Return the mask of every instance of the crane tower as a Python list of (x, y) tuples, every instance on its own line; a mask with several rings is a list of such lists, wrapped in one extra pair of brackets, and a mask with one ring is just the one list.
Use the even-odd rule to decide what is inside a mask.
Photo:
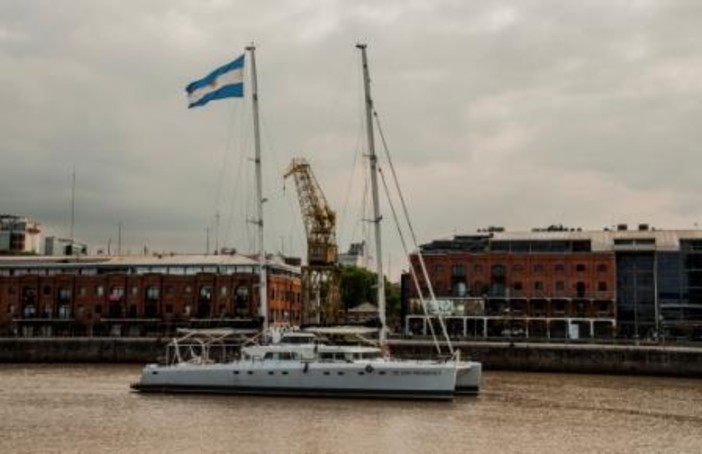
[(302, 267), (302, 292), (303, 322), (307, 324), (311, 323), (328, 324), (339, 323), (342, 314), (340, 304), (340, 267), (337, 261), (336, 226), (336, 214), (329, 206), (308, 162), (303, 158), (294, 158), (291, 163), (284, 177), (293, 176), (295, 182), (304, 225), (307, 239), (307, 264)]

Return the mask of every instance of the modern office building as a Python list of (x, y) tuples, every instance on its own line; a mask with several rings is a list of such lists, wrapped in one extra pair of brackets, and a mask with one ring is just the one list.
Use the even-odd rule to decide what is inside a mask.
[[(657, 339), (662, 336), (680, 338), (697, 338), (702, 336), (702, 230), (658, 230), (642, 224), (632, 231), (625, 224), (600, 231), (586, 231), (555, 226), (524, 232), (509, 232), (499, 228), (489, 228), (472, 235), (458, 235), (450, 239), (433, 241), (420, 247), (439, 305), (431, 309), (444, 311), (450, 330), (455, 335), (480, 337), (597, 338), (618, 337), (640, 339)], [(428, 333), (427, 320), (421, 315), (417, 287), (410, 275), (405, 274), (402, 281), (403, 307), (406, 331), (412, 333)], [(419, 275), (419, 286), (424, 294), (429, 295), (421, 275), (417, 254), (409, 257)]]
[[(139, 336), (172, 334), (177, 327), (215, 327), (220, 326), (250, 328), (259, 326), (258, 259), (238, 254), (221, 255), (179, 255), (78, 257), (18, 256), (0, 258), (0, 335), (38, 336), (85, 335)], [(267, 259), (268, 317), (270, 323), (299, 325), (301, 320), (301, 300), (300, 267), (289, 265), (283, 258), (272, 256)]]
[(347, 253), (338, 253), (338, 258), (339, 264), (345, 267), (355, 266), (356, 267), (367, 267), (366, 246), (365, 240), (360, 242), (351, 243)]

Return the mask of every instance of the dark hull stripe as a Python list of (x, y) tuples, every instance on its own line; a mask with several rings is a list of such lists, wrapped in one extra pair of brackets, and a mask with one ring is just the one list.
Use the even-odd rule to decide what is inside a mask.
[(345, 397), (368, 398), (397, 399), (438, 400), (451, 400), (454, 396), (454, 392), (436, 391), (412, 390), (402, 391), (382, 390), (348, 389), (328, 389), (316, 388), (312, 389), (251, 387), (215, 386), (147, 384), (134, 383), (130, 387), (138, 392), (161, 393), (190, 393), (223, 394), (258, 395), (313, 397)]

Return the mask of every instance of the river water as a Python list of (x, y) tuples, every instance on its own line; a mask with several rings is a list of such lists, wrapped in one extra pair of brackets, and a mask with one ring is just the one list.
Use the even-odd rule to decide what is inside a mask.
[(128, 386), (139, 375), (140, 366), (110, 365), (0, 365), (0, 453), (112, 453), (129, 452), (174, 453), (186, 452), (241, 453), (453, 453), (466, 452), (519, 453), (647, 452), (702, 453), (702, 381), (689, 379), (485, 372), (481, 397), (456, 399), (453, 403), (225, 396), (169, 395), (143, 395), (130, 392)]

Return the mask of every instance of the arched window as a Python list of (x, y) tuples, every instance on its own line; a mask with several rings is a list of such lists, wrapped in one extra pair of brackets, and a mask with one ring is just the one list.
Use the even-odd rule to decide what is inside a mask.
[(586, 289), (586, 285), (584, 282), (580, 281), (576, 283), (576, 296), (580, 298), (585, 297)]

